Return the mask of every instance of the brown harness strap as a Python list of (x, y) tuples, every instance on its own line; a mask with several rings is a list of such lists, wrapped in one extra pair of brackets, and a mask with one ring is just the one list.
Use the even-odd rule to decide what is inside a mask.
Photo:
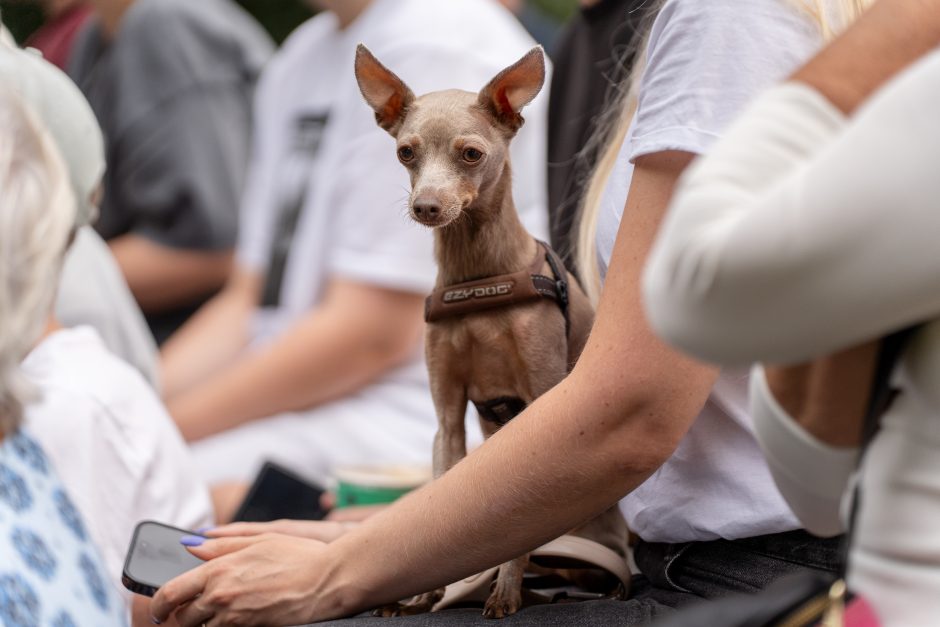
[[(539, 250), (530, 268), (512, 273), (436, 288), (426, 300), (425, 317), (426, 322), (433, 322), (450, 317), (529, 302), (545, 298), (555, 299), (565, 318), (566, 338), (570, 332), (569, 300), (567, 274), (559, 257), (546, 243), (537, 240)], [(554, 277), (541, 274), (542, 266), (547, 261)]]

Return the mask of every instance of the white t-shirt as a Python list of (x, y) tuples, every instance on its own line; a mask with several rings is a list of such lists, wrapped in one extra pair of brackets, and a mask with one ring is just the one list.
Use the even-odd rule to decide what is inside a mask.
[[(436, 274), (431, 231), (407, 217), (408, 175), (395, 156), (395, 140), (376, 125), (374, 113), (362, 98), (353, 71), (356, 45), (362, 42), (418, 94), (452, 88), (479, 91), (501, 70), (519, 59), (536, 44), (506, 9), (492, 0), (376, 0), (349, 27), (340, 30), (335, 14), (324, 12), (305, 23), (286, 43), (261, 78), (256, 101), (255, 148), (243, 206), (238, 251), (239, 264), (264, 276), (262, 303), (254, 316), (252, 335), (255, 345), (272, 340), (316, 307), (330, 278), (341, 278), (396, 290), (429, 294)], [(343, 419), (346, 401), (355, 402), (355, 413), (390, 431), (419, 428), (427, 437), (412, 438), (400, 457), (430, 461), (430, 438), (436, 426), (422, 350), (417, 346), (412, 359), (350, 397), (304, 413), (320, 422)], [(526, 227), (537, 237), (547, 238), (546, 144), (547, 94), (542, 94), (522, 112), (527, 122), (512, 144), (515, 203)], [(326, 443), (341, 432), (309, 421), (321, 446), (335, 449), (338, 463), (357, 460), (357, 437)], [(238, 447), (235, 436), (207, 439), (219, 443), (215, 449)], [(305, 473), (313, 479), (323, 471), (311, 464)], [(300, 423), (286, 420), (276, 423), (293, 430)], [(207, 469), (215, 479), (237, 478)], [(200, 455), (210, 449), (199, 442)]]
[(26, 377), (38, 387), (42, 399), (26, 408), (25, 424), (42, 445), (86, 522), (92, 538), (103, 554), (109, 581), (119, 588), (124, 559), (136, 523), (147, 518), (191, 530), (213, 524), (212, 506), (206, 486), (197, 479), (193, 461), (177, 429), (154, 392), (137, 371), (107, 351), (97, 333), (88, 326), (51, 333), (25, 358), (22, 369)]
[(95, 328), (110, 351), (137, 369), (154, 388), (159, 390), (157, 355), (157, 345), (142, 313), (129, 288), (120, 268), (106, 243), (90, 226), (84, 226), (77, 230), (75, 240), (66, 255), (55, 306), (55, 315), (64, 327), (87, 325)]
[[(751, 99), (792, 72), (822, 45), (820, 31), (809, 17), (782, 0), (714, 0), (704, 5), (696, 0), (668, 0), (655, 21), (649, 42), (647, 66), (642, 79), (637, 113), (623, 145), (599, 209), (597, 241), (602, 274), (606, 273), (633, 173), (633, 161), (643, 155), (670, 150), (704, 153)], [(699, 416), (670, 459), (642, 485), (621, 501), (621, 508), (632, 530), (648, 542), (675, 542), (741, 538), (796, 529), (800, 526), (777, 490), (754, 436), (747, 403), (748, 383), (747, 370), (724, 370)]]

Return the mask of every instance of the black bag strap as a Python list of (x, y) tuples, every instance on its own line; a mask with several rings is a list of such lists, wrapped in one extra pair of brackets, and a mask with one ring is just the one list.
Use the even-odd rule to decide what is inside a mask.
[[(887, 336), (883, 339), (879, 348), (876, 366), (870, 390), (868, 403), (862, 426), (861, 443), (857, 466), (860, 468), (868, 448), (880, 429), (882, 415), (890, 408), (899, 391), (891, 386), (891, 380), (897, 364), (911, 337), (920, 327), (912, 326), (901, 330)], [(849, 518), (848, 530), (845, 535), (843, 547), (843, 556), (840, 575), (844, 577), (847, 573), (850, 550), (855, 534), (862, 495), (859, 482), (855, 487)]]

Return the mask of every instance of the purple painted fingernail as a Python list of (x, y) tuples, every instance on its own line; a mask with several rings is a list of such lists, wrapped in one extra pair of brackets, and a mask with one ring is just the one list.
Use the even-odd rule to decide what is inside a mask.
[(183, 536), (180, 541), (182, 545), (189, 547), (197, 547), (201, 545), (205, 542), (206, 538), (199, 536), (190, 535), (188, 536)]
[(202, 535), (214, 529), (216, 527), (212, 526), (207, 526), (197, 529), (196, 532), (197, 534)]

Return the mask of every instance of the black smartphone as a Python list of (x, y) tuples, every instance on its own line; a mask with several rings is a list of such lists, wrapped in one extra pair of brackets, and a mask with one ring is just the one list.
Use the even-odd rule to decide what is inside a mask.
[(301, 478), (292, 472), (272, 462), (267, 462), (263, 466), (233, 518), (237, 522), (267, 522), (280, 519), (309, 520), (322, 520), (329, 511), (321, 506), (321, 497), (324, 493), (324, 489)]
[(136, 526), (125, 561), (122, 577), (122, 584), (133, 593), (152, 597), (160, 587), (175, 577), (201, 565), (203, 561), (191, 554), (180, 542), (182, 536), (198, 534), (153, 521), (143, 521)]

